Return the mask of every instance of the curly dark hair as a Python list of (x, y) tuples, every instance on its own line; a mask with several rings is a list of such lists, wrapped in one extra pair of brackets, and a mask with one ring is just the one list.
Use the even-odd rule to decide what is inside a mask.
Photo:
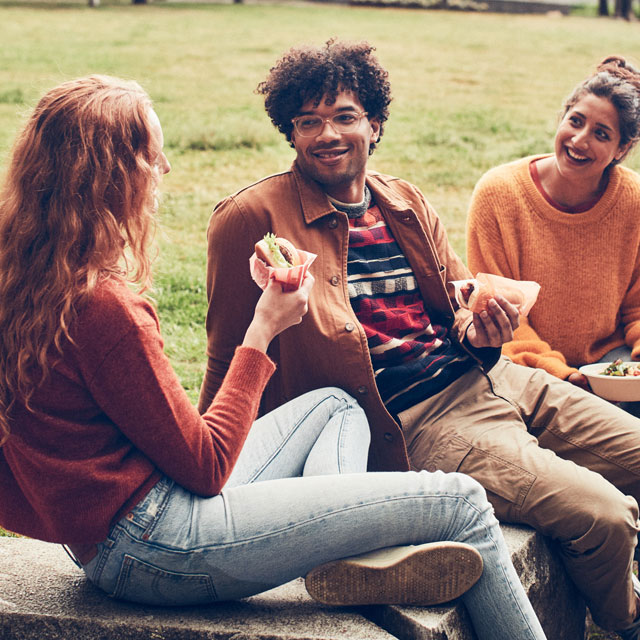
[[(383, 133), (383, 125), (389, 116), (388, 107), (391, 100), (391, 90), (387, 72), (372, 53), (376, 49), (367, 42), (354, 43), (332, 38), (323, 47), (305, 46), (289, 49), (271, 69), (266, 79), (257, 86), (256, 93), (264, 95), (266, 111), (273, 123), (291, 144), (293, 125), (291, 121), (299, 112), (303, 104), (314, 99), (316, 107), (324, 96), (327, 104), (332, 104), (339, 92), (347, 90), (357, 95), (369, 117), (378, 119), (380, 123), (379, 139)], [(376, 144), (371, 143), (369, 153), (374, 151)]]

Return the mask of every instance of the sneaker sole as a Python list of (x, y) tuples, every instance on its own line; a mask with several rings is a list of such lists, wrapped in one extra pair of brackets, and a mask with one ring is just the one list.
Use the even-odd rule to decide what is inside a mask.
[(348, 606), (375, 604), (400, 604), (422, 606), (435, 605), (455, 599), (472, 587), (481, 576), (483, 564), (481, 555), (476, 549), (463, 543), (439, 542), (405, 547), (406, 551), (398, 556), (398, 548), (393, 548), (394, 554), (393, 560), (387, 565), (379, 566), (379, 562), (367, 562), (365, 553), (363, 560), (356, 557), (329, 562), (313, 569), (305, 578), (306, 589), (312, 598), (324, 604)]

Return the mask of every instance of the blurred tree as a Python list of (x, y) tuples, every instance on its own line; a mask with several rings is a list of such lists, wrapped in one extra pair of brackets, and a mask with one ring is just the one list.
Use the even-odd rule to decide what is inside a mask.
[(626, 20), (630, 20), (635, 17), (632, 11), (632, 0), (615, 0), (615, 16), (623, 18)]

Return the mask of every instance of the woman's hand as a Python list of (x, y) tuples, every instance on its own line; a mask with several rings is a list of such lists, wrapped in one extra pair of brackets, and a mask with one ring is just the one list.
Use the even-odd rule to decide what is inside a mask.
[(253, 319), (247, 330), (242, 344), (265, 352), (273, 338), (291, 326), (301, 322), (308, 309), (308, 298), (315, 281), (312, 275), (308, 271), (299, 289), (283, 293), (281, 285), (272, 279), (263, 292), (256, 305)]
[(568, 376), (567, 381), (575, 385), (588, 391), (592, 391), (591, 390), (587, 377), (582, 374), (578, 372), (574, 372)]
[(489, 301), (487, 310), (477, 314), (473, 313), (473, 321), (468, 330), (466, 336), (470, 344), (475, 348), (490, 347), (499, 348), (503, 344), (512, 340), (514, 331), (519, 325), (519, 316), (518, 309), (501, 295), (497, 295)]

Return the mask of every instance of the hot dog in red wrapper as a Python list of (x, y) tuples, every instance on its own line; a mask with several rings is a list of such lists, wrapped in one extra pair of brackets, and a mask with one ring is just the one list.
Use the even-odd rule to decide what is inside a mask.
[(290, 291), (298, 289), (303, 281), (309, 267), (316, 258), (316, 254), (311, 253), (297, 249), (292, 243), (269, 232), (255, 246), (255, 251), (250, 260), (250, 268), (251, 276), (261, 289), (265, 289), (271, 278), (282, 284), (283, 291)]
[(527, 316), (531, 308), (536, 301), (541, 286), (533, 281), (519, 281), (492, 274), (478, 273), (475, 278), (450, 282), (449, 285), (453, 287), (453, 294), (460, 307), (470, 310), (475, 313), (480, 313), (486, 309), (490, 299), (497, 295), (501, 295), (517, 308), (521, 316)]

